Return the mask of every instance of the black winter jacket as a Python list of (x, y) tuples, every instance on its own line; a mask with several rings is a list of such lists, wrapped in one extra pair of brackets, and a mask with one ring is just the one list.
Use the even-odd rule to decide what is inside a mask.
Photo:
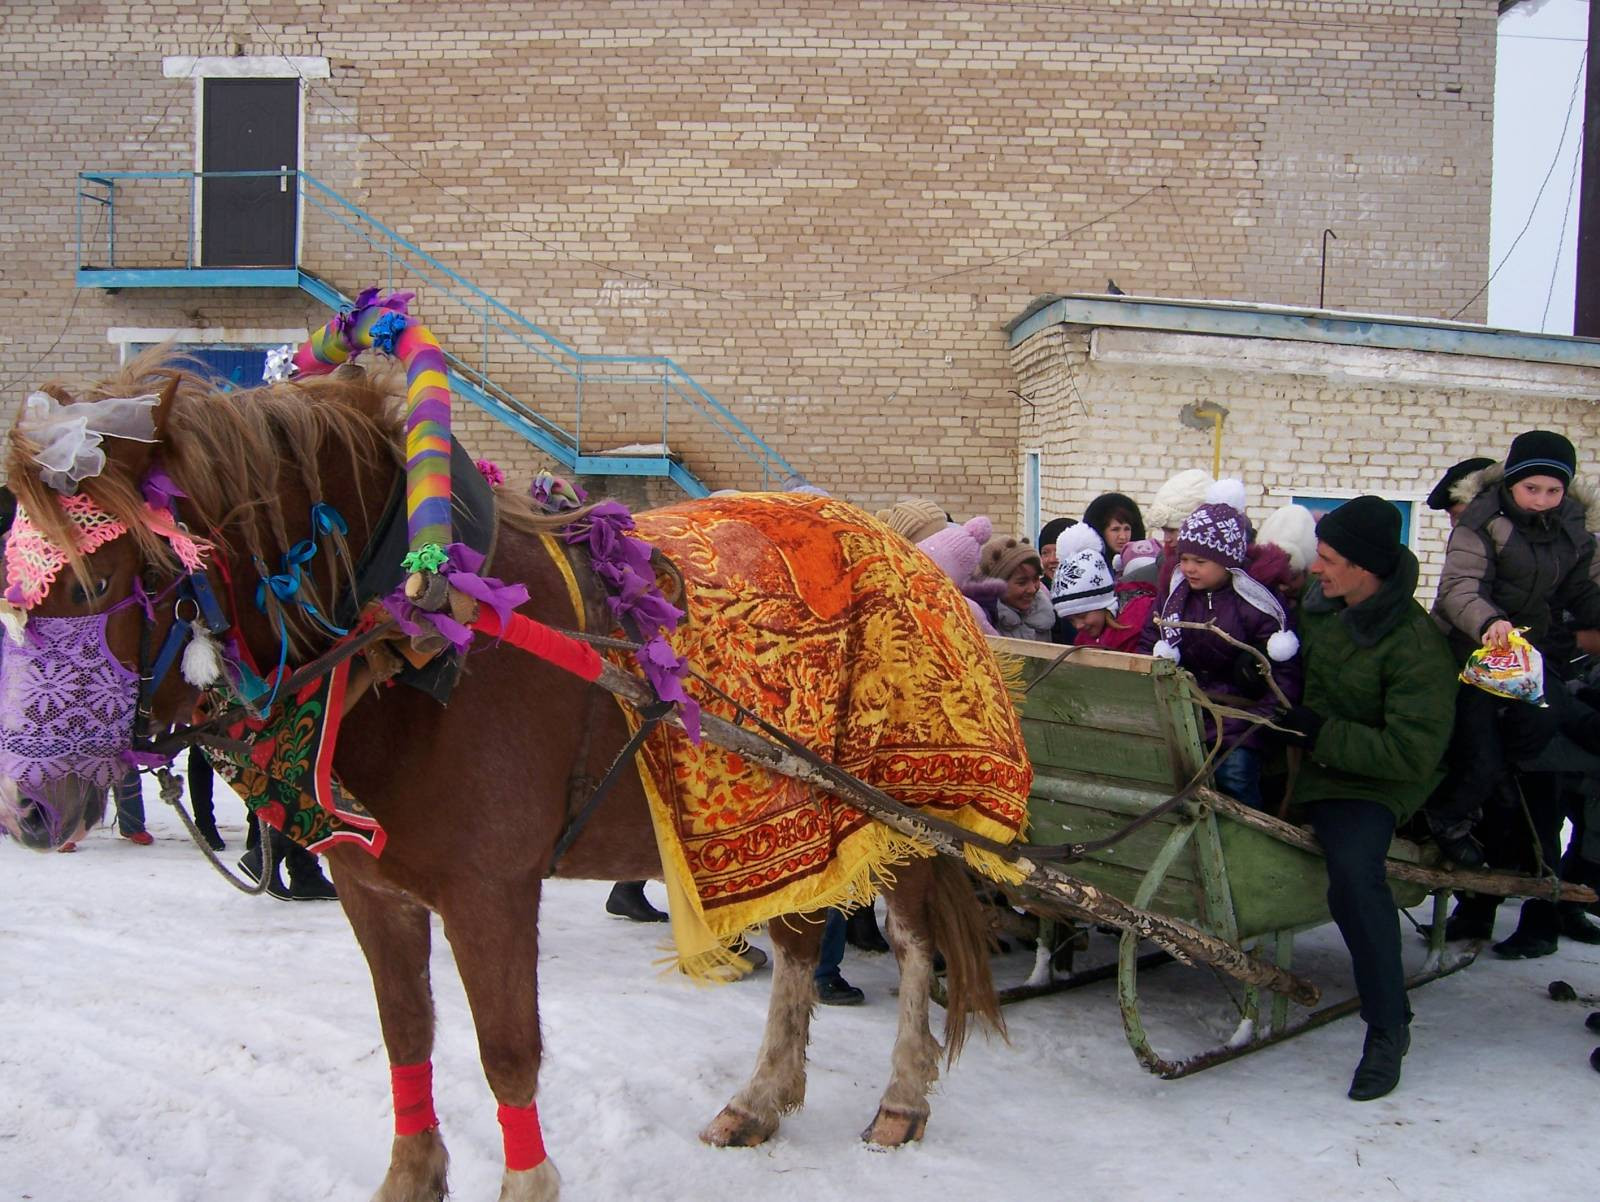
[(1585, 497), (1571, 489), (1557, 508), (1535, 515), (1515, 505), (1503, 484), (1503, 467), (1498, 464), (1467, 479), (1479, 490), (1461, 515), (1448, 543), (1433, 613), (1460, 662), (1480, 644), (1484, 629), (1502, 618), (1527, 629), (1527, 639), (1542, 651), (1549, 649), (1553, 614), (1570, 613), (1576, 627), (1600, 629), (1600, 586), (1590, 577), (1596, 542), (1588, 531)]

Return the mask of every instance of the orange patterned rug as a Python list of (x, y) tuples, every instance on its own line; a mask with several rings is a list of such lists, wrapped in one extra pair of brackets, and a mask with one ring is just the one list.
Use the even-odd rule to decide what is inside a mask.
[[(684, 575), (688, 617), (671, 640), (675, 650), (737, 701), (823, 757), (904, 802), (1004, 843), (1017, 837), (1025, 824), (1031, 773), (1016, 715), (999, 667), (955, 584), (918, 551), (868, 514), (832, 498), (786, 493), (731, 495), (636, 514), (638, 534), (669, 556)], [(691, 971), (717, 963), (716, 949), (750, 926), (779, 915), (867, 901), (900, 863), (932, 852), (830, 797), (705, 742), (697, 748), (678, 730), (662, 726), (646, 743), (642, 759), (669, 889), (680, 958)], [(733, 708), (693, 681), (688, 688), (706, 710), (732, 720)]]

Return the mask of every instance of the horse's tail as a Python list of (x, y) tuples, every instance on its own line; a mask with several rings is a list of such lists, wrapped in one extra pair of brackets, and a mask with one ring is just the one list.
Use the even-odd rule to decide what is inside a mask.
[(946, 1010), (945, 1043), (948, 1062), (956, 1059), (967, 1037), (969, 1019), (975, 1017), (1004, 1039), (1006, 1032), (989, 960), (995, 945), (991, 931), (965, 867), (954, 859), (935, 855), (931, 865), (932, 880), (928, 910), (932, 941), (946, 960)]

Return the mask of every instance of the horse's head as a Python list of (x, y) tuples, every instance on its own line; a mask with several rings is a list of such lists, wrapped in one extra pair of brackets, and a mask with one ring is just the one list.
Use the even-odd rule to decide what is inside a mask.
[(102, 819), (108, 787), (130, 766), (143, 649), (162, 636), (172, 614), (159, 615), (151, 597), (180, 572), (177, 544), (191, 557), (200, 549), (175, 523), (146, 502), (143, 487), (153, 473), (180, 376), (166, 378), (160, 391), (129, 398), (98, 392), (79, 401), (59, 389), (32, 395), (11, 434), (6, 471), (18, 504), (6, 536), (4, 603), (5, 646), (0, 651), (0, 826), (25, 845), (42, 850), (57, 846)]
[[(149, 735), (190, 719), (202, 687), (237, 685), (243, 676), (205, 681), (171, 668), (196, 622), (227, 630), (232, 670), (248, 659), (267, 667), (323, 637), (305, 614), (329, 611), (341, 585), (330, 554), (280, 570), (279, 564), (310, 528), (314, 504), (344, 511), (356, 547), (371, 534), (366, 509), (382, 504), (401, 469), (394, 386), (353, 369), (315, 380), (219, 392), (157, 350), (136, 358), (120, 375), (75, 398), (59, 388), (31, 397), (9, 438), (5, 467), (19, 505), (5, 545), (4, 651), (0, 653), (0, 826), (31, 848), (55, 847), (103, 816), (107, 787), (137, 761), (135, 722)], [(231, 595), (255, 596), (257, 581), (291, 570), (301, 604), (253, 609)], [(216, 622), (199, 612), (201, 593), (228, 611)]]

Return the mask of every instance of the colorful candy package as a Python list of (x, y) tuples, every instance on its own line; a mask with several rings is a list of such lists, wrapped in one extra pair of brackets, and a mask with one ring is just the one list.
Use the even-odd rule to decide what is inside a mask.
[(1494, 695), (1545, 707), (1543, 680), (1543, 663), (1541, 653), (1523, 638), (1523, 630), (1517, 629), (1510, 637), (1508, 649), (1501, 650), (1485, 646), (1473, 651), (1459, 676), (1462, 681)]

